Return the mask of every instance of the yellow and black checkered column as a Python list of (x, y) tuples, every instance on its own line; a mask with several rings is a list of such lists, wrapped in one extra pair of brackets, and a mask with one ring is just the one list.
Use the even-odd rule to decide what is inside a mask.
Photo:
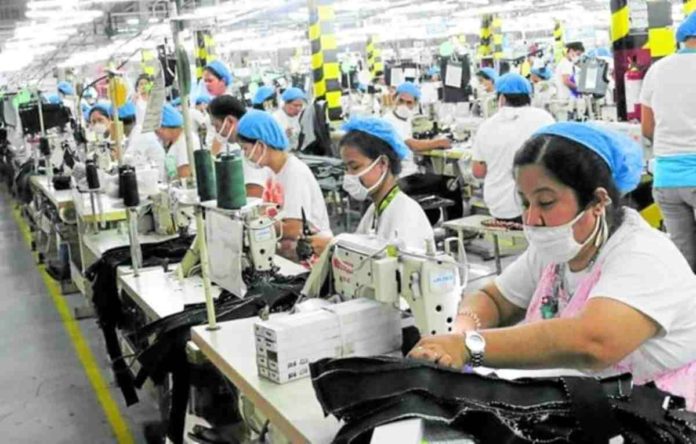
[(333, 0), (308, 0), (310, 16), (310, 27), (309, 32), (312, 54), (312, 66), (314, 81), (314, 95), (317, 100), (326, 99), (328, 111), (328, 117), (330, 121), (340, 121), (342, 117), (341, 98), (342, 93), (341, 86), (341, 73), (337, 53), (337, 43), (334, 31), (335, 12), (333, 6)]
[(492, 22), (493, 48), (493, 52), (494, 60), (497, 62), (501, 61), (503, 57), (503, 44), (502, 21), (497, 15)]
[(196, 77), (199, 82), (202, 77), (204, 69), (206, 65), (215, 59), (214, 42), (211, 32), (208, 30), (199, 30), (195, 32), (195, 49)]
[(674, 30), (673, 29), (671, 2), (667, 1), (652, 1), (648, 3), (648, 42), (647, 47), (649, 48), (653, 62), (676, 52), (677, 44)]
[(564, 29), (562, 24), (560, 21), (556, 21), (554, 27), (553, 33), (554, 43), (554, 58), (556, 65), (560, 62), (565, 55)]
[(482, 19), (480, 33), (480, 43), (478, 53), (480, 59), (488, 57), (492, 54), (492, 27), (493, 17), (490, 15), (484, 15)]
[(156, 70), (156, 64), (157, 62), (155, 54), (153, 51), (144, 48), (141, 52), (141, 71), (153, 78)]
[(685, 16), (687, 16), (694, 12), (696, 12), (696, 0), (684, 0), (684, 12)]
[(368, 69), (374, 79), (378, 72), (383, 72), (384, 68), (383, 63), (381, 57), (381, 50), (377, 46), (376, 36), (369, 36), (367, 42), (367, 59)]

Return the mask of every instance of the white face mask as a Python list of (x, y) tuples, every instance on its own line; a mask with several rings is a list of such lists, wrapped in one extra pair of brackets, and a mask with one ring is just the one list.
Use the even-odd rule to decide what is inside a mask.
[(580, 58), (580, 56), (576, 54), (572, 54), (574, 55), (571, 55), (570, 60), (573, 64), (576, 64)]
[(224, 149), (227, 145), (230, 137), (232, 133), (232, 127), (230, 124), (228, 132), (225, 134), (224, 130), (227, 125), (228, 120), (225, 120), (221, 128), (220, 132), (216, 132), (215, 136), (215, 140), (219, 143), (222, 149)]
[(413, 117), (415, 113), (414, 110), (413, 110), (406, 105), (400, 105), (396, 107), (395, 111), (394, 111), (397, 116), (403, 119), (407, 120)]
[[(573, 228), (576, 223), (581, 219), (585, 212), (584, 211), (568, 223), (560, 226), (552, 227), (540, 227), (524, 224), (524, 232), (529, 243), (538, 253), (542, 258), (556, 264), (561, 264), (566, 263), (577, 257), (581, 250), (594, 239), (596, 247), (599, 247), (606, 238), (608, 234), (605, 213), (599, 218), (592, 233), (584, 243), (580, 244), (575, 240)], [(602, 235), (598, 235), (600, 228), (602, 231)]]
[(255, 144), (250, 154), (247, 158), (249, 165), (256, 169), (262, 169), (263, 167), (262, 162), (266, 155), (267, 151), (263, 151), (265, 152), (259, 157), (258, 161), (254, 161), (252, 160), (254, 155), (255, 154), (257, 149), (260, 145)]
[(363, 201), (367, 199), (369, 195), (377, 189), (385, 179), (387, 171), (384, 172), (379, 180), (372, 186), (369, 189), (365, 187), (360, 179), (362, 177), (368, 173), (378, 164), (380, 159), (378, 158), (368, 167), (357, 175), (344, 174), (343, 188), (354, 200)]
[(92, 125), (92, 129), (99, 139), (103, 138), (108, 130), (108, 128), (106, 124), (100, 123), (95, 123), (97, 124)]

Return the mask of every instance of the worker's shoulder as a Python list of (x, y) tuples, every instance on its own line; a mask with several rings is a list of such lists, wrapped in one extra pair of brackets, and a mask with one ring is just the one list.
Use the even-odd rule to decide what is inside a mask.
[(673, 54), (657, 61), (651, 65), (648, 72), (654, 73), (666, 70), (672, 71), (673, 70), (680, 70), (684, 69), (685, 74), (693, 75), (693, 70), (696, 66), (696, 56), (692, 56), (681, 54)]

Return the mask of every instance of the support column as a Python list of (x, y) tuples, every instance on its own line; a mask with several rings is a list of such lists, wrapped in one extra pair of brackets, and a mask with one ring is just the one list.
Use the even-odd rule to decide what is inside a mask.
[(492, 27), (493, 17), (490, 15), (484, 15), (482, 19), (480, 33), (480, 43), (478, 51), (479, 60), (481, 66), (484, 66), (484, 59), (489, 58), (492, 54)]
[(205, 66), (215, 59), (214, 50), (214, 41), (210, 31), (208, 30), (199, 30), (195, 32), (195, 52), (196, 74), (197, 81), (201, 80)]
[(341, 73), (337, 55), (337, 43), (334, 28), (335, 15), (333, 5), (333, 0), (308, 0), (310, 16), (310, 25), (309, 32), (312, 54), (312, 66), (314, 82), (314, 95), (316, 100), (325, 100), (327, 104), (329, 121), (340, 121), (342, 117), (341, 98), (342, 93), (341, 86)]
[(147, 49), (143, 49), (141, 52), (141, 71), (146, 74), (153, 78), (156, 70), (156, 60), (155, 53), (151, 50)]
[(696, 12), (696, 0), (684, 0), (684, 10), (685, 16), (687, 16), (694, 12)]
[(648, 47), (650, 51), (653, 63), (660, 59), (676, 52), (677, 44), (675, 34), (673, 27), (671, 3), (669, 0), (655, 0), (647, 2), (648, 8), (648, 22), (649, 26), (648, 33)]
[(367, 45), (367, 59), (368, 69), (374, 79), (378, 73), (384, 71), (384, 67), (381, 56), (381, 50), (377, 46), (377, 41), (376, 36), (370, 35), (372, 36), (368, 36)]
[(557, 20), (555, 23), (553, 32), (554, 44), (554, 60), (557, 65), (565, 55), (565, 51), (564, 32), (563, 26), (561, 22)]

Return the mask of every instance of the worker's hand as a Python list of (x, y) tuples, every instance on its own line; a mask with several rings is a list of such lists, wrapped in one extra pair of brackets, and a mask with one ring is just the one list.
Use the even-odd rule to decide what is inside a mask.
[(307, 237), (310, 243), (314, 252), (317, 256), (321, 256), (321, 255), (325, 250), (332, 240), (332, 236), (325, 234), (320, 233), (315, 235)]
[(438, 149), (440, 149), (447, 150), (452, 148), (452, 143), (450, 139), (448, 138), (443, 138), (441, 139), (435, 139), (435, 140), (438, 144)]
[(469, 362), (470, 357), (467, 349), (465, 346), (465, 339), (463, 335), (459, 334), (446, 334), (426, 337), (422, 338), (413, 350), (409, 353), (408, 357), (414, 359), (419, 359), (429, 361), (444, 366), (461, 369)]

